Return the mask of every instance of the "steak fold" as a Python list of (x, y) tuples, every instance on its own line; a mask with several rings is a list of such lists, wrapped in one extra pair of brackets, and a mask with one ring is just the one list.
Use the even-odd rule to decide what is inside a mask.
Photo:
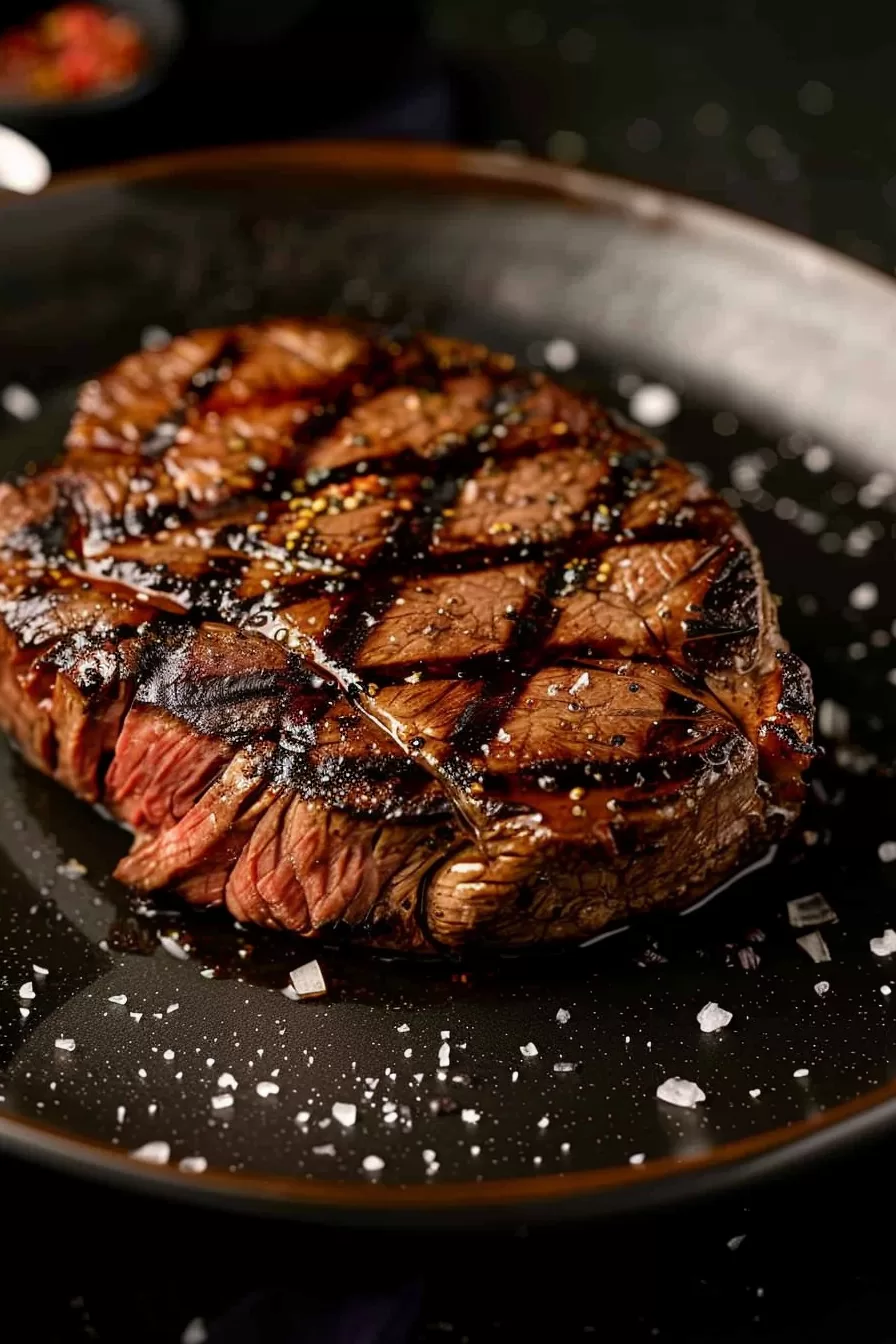
[(118, 877), (145, 892), (172, 886), (197, 905), (225, 904), (237, 918), (307, 934), (334, 930), (379, 947), (433, 949), (476, 943), (511, 946), (586, 937), (631, 912), (692, 902), (785, 830), (797, 814), (812, 748), (812, 695), (807, 671), (782, 640), (756, 550), (738, 517), (691, 472), (597, 404), (478, 346), (421, 335), (403, 341), (336, 323), (291, 320), (196, 333), (127, 359), (83, 389), (62, 459), (39, 474), (0, 488), (0, 720), (30, 761), (85, 799), (102, 803), (135, 833)]

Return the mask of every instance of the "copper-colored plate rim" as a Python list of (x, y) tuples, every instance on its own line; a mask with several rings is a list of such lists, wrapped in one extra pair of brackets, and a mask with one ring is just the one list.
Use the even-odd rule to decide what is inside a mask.
[[(241, 1174), (210, 1170), (201, 1175), (183, 1174), (174, 1167), (150, 1167), (97, 1141), (79, 1138), (45, 1124), (0, 1114), (0, 1144), (9, 1151), (157, 1194), (272, 1213), (292, 1212), (319, 1220), (416, 1225), (447, 1222), (476, 1222), (499, 1217), (555, 1219), (657, 1206), (773, 1175), (896, 1124), (896, 1081), (789, 1126), (770, 1130), (691, 1157), (660, 1159), (640, 1165), (492, 1180), (403, 1185)], [(628, 181), (526, 157), (440, 145), (369, 142), (317, 141), (224, 148), (151, 158), (105, 169), (76, 172), (56, 178), (46, 191), (55, 195), (94, 184), (133, 184), (200, 173), (270, 169), (351, 177), (364, 176), (424, 185), (445, 182), (470, 190), (509, 191), (559, 200), (580, 209), (613, 210), (661, 227), (682, 229), (740, 249), (786, 251), (804, 264), (836, 270), (854, 283), (873, 285), (894, 299), (893, 282), (867, 266), (793, 234), (712, 205)]]

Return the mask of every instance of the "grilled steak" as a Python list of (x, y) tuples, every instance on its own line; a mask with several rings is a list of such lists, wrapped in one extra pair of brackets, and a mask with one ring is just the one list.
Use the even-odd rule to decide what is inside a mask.
[(514, 945), (588, 936), (622, 915), (692, 901), (785, 829), (798, 812), (811, 746), (812, 700), (808, 672), (783, 642), (755, 548), (737, 516), (693, 474), (595, 403), (478, 346), (424, 336), (400, 341), (333, 323), (282, 321), (179, 337), (164, 349), (131, 356), (83, 389), (61, 461), (0, 491), (0, 717), (29, 760), (85, 799), (103, 803), (136, 837), (117, 875), (145, 892), (172, 886), (197, 905), (225, 904), (236, 917), (305, 934), (339, 929), (377, 946), (409, 948)]

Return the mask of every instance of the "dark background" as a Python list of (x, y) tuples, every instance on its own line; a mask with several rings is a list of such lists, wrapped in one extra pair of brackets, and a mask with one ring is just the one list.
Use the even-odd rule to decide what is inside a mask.
[[(188, 42), (160, 90), (114, 117), (62, 119), (27, 128), (61, 169), (205, 144), (314, 135), (359, 135), (448, 139), (533, 153), (690, 192), (806, 233), (890, 272), (896, 264), (896, 91), (896, 19), (888, 7), (802, 0), (693, 0), (689, 3), (468, 0), (356, 5), (277, 0), (195, 0), (187, 5)], [(207, 1320), (211, 1340), (281, 1344), (415, 1340), (574, 1340), (771, 1341), (896, 1340), (896, 1292), (892, 1292), (892, 1147), (882, 1146), (739, 1199), (614, 1226), (427, 1239), (343, 1234), (156, 1206), (8, 1163), (3, 1166), (7, 1236), (4, 1339), (163, 1344), (180, 1339), (191, 1317)]]

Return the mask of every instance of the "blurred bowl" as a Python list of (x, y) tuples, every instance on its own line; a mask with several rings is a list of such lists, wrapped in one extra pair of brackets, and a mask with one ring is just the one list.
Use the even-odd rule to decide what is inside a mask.
[[(90, 95), (70, 99), (6, 96), (0, 91), (0, 120), (17, 129), (26, 129), (74, 116), (112, 112), (139, 100), (158, 85), (180, 49), (185, 35), (183, 13), (178, 0), (109, 0), (108, 8), (129, 18), (139, 27), (147, 52), (145, 64), (138, 75), (128, 84)], [(3, 6), (0, 21), (3, 30), (13, 26)], [(33, 5), (34, 13), (53, 5)]]

